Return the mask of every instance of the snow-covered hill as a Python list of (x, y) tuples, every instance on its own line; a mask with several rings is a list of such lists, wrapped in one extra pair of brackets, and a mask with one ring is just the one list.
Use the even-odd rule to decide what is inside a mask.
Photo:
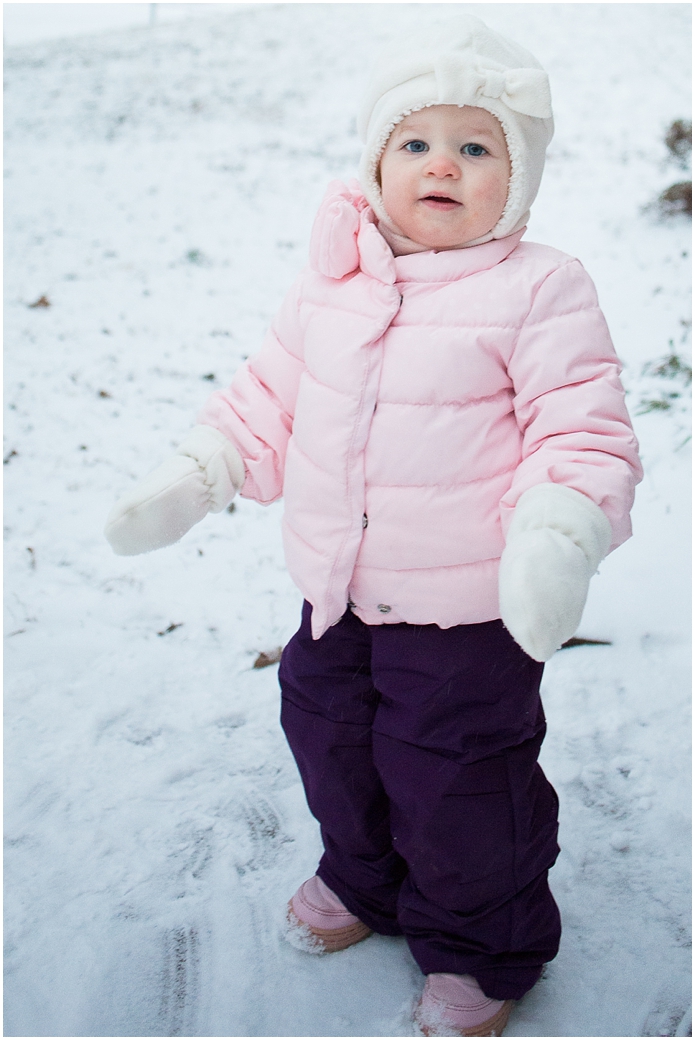
[[(242, 358), (256, 350), (270, 318), (305, 258), (312, 217), (328, 179), (353, 177), (359, 152), (353, 113), (371, 56), (395, 29), (471, 10), (537, 53), (550, 71), (558, 128), (528, 235), (579, 256), (593, 275), (622, 360), (647, 473), (634, 512), (635, 537), (605, 562), (594, 584), (580, 634), (612, 643), (563, 651), (547, 666), (544, 688), (550, 730), (542, 763), (561, 795), (561, 857), (551, 879), (566, 924), (561, 954), (509, 1020), (508, 1036), (688, 1036), (689, 448), (683, 372), (644, 373), (644, 367), (688, 350), (690, 230), (683, 217), (661, 222), (651, 204), (664, 187), (685, 177), (662, 143), (671, 120), (688, 116), (689, 4), (246, 4), (208, 19), (7, 50), (5, 63), (6, 497), (6, 1036), (417, 1036), (409, 1016), (423, 982), (403, 940), (378, 937), (334, 957), (310, 958), (280, 938), (286, 898), (315, 867), (320, 841), (278, 724), (277, 668), (253, 669), (256, 653), (284, 644), (298, 624), (299, 598), (283, 566), (277, 505), (265, 510), (247, 501), (199, 525), (175, 547), (142, 558), (115, 558), (101, 534), (113, 500), (172, 451), (211, 389), (226, 384)], [(642, 404), (664, 398), (669, 411)]]

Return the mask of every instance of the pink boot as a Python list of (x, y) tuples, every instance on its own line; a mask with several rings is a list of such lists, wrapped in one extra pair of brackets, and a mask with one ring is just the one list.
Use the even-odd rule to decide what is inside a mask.
[(371, 935), (371, 930), (347, 910), (338, 898), (319, 877), (314, 876), (302, 884), (288, 904), (288, 931), (285, 938), (297, 947), (311, 953), (337, 952), (361, 941)]
[(501, 1036), (506, 1025), (513, 1003), (510, 999), (504, 1001), (487, 998), (473, 976), (442, 973), (427, 975), (422, 998), (416, 1012), (416, 1020), (425, 1036)]

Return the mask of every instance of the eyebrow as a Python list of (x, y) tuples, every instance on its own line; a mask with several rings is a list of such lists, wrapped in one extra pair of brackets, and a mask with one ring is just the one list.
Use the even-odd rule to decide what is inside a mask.
[[(406, 127), (401, 123), (396, 125), (393, 131), (393, 136), (419, 134), (426, 136), (429, 131), (427, 124), (415, 122)], [(494, 131), (481, 125), (473, 124), (465, 130), (463, 136), (471, 135), (478, 137), (486, 136), (491, 139), (496, 139), (496, 135)]]

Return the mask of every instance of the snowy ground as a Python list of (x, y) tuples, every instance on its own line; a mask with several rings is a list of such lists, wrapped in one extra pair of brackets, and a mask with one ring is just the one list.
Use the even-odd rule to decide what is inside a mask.
[(217, 3), (188, 3), (184, 2), (166, 3), (38, 3), (33, 0), (22, 3), (2, 3), (3, 40), (6, 45), (14, 47), (49, 40), (57, 40), (107, 31), (138, 28), (208, 15), (236, 6)]
[[(688, 116), (689, 4), (300, 5), (263, 3), (180, 24), (11, 49), (6, 54), (6, 605), (6, 1024), (9, 1036), (411, 1036), (410, 1012), (423, 982), (403, 940), (377, 937), (334, 957), (310, 958), (280, 939), (285, 900), (315, 866), (320, 841), (278, 724), (276, 668), (253, 670), (255, 654), (286, 642), (298, 623), (299, 597), (283, 568), (278, 505), (265, 510), (248, 501), (199, 525), (176, 547), (143, 558), (116, 558), (101, 535), (104, 519), (115, 497), (164, 458), (181, 439), (210, 390), (227, 383), (241, 358), (254, 351), (280, 299), (304, 261), (312, 215), (328, 180), (353, 176), (359, 152), (353, 112), (367, 62), (393, 29), (472, 10), (535, 51), (551, 72), (558, 128), (528, 236), (577, 254), (593, 274), (622, 359), (646, 469), (634, 514), (635, 538), (602, 565), (579, 633), (613, 644), (562, 651), (548, 666), (544, 684), (550, 732), (542, 761), (561, 798), (561, 856), (552, 878), (566, 927), (561, 953), (510, 1019), (508, 1036), (689, 1036), (688, 840), (688, 560), (689, 449), (683, 381), (643, 375), (644, 365), (687, 348), (690, 238), (683, 218), (660, 222), (649, 204), (664, 187), (687, 176), (668, 157), (662, 135), (673, 118)], [(682, 392), (671, 410), (638, 415), (641, 400)], [(44, 295), (51, 306), (29, 308)]]

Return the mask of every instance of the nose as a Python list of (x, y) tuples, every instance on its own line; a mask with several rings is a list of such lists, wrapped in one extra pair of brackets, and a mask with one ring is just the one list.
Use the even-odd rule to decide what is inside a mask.
[(459, 166), (452, 156), (443, 150), (433, 151), (429, 153), (428, 161), (424, 171), (425, 175), (429, 175), (440, 179), (451, 178), (458, 179), (460, 176), (460, 170)]

